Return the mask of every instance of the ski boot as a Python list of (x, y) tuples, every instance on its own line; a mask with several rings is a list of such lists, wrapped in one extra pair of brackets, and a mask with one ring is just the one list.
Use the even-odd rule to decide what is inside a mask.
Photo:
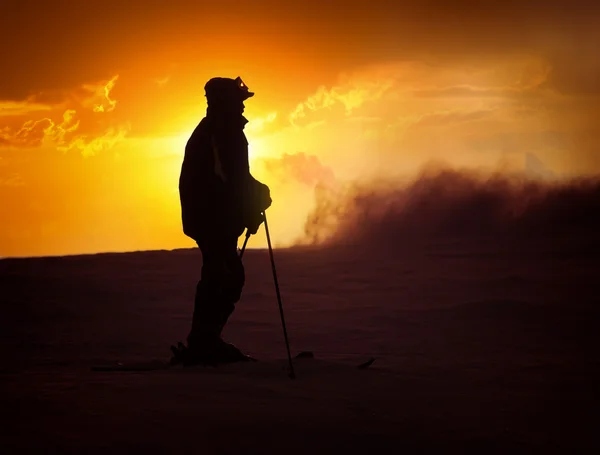
[(170, 361), (171, 365), (196, 366), (196, 365), (215, 366), (231, 363), (239, 362), (256, 361), (255, 359), (241, 352), (237, 347), (219, 338), (208, 343), (196, 344), (186, 346), (180, 341), (177, 346), (170, 346), (173, 356)]

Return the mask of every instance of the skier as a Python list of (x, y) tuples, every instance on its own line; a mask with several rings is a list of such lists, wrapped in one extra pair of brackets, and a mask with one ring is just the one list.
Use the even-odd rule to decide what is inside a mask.
[(249, 171), (248, 142), (243, 130), (248, 121), (243, 115), (245, 101), (254, 95), (239, 77), (235, 79), (216, 77), (206, 82), (205, 91), (208, 106), (206, 115), (196, 127), (186, 145), (179, 183), (183, 230), (185, 234), (195, 240), (202, 253), (203, 261), (200, 280), (197, 284), (191, 331), (187, 338), (187, 347), (180, 342), (178, 348), (172, 347), (174, 355), (171, 363), (198, 364), (215, 364), (249, 360), (239, 349), (221, 339), (222, 330), (240, 298), (245, 281), (244, 267), (237, 253), (238, 238), (247, 229), (250, 234), (256, 233), (264, 218), (263, 213), (271, 204), (270, 190), (266, 185), (253, 178)]

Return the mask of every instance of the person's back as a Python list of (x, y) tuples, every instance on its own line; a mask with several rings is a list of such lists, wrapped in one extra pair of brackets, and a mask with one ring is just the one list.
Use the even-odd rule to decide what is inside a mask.
[(202, 251), (203, 257), (202, 277), (197, 287), (192, 329), (188, 338), (188, 347), (195, 362), (205, 362), (218, 363), (224, 359), (239, 360), (246, 358), (238, 350), (220, 339), (220, 334), (236, 303), (240, 298), (245, 279), (243, 266), (237, 255), (237, 240), (246, 227), (252, 233), (256, 232), (261, 222), (262, 212), (270, 206), (271, 201), (268, 187), (254, 179), (250, 173), (248, 157), (248, 143), (243, 130), (247, 120), (243, 117), (244, 101), (253, 95), (240, 79), (213, 78), (205, 86), (208, 103), (207, 115), (195, 129), (187, 143), (179, 183), (183, 230), (186, 235), (194, 239)]
[[(232, 195), (232, 186), (246, 177), (237, 172), (235, 176), (229, 175), (227, 180), (220, 156), (226, 147), (216, 145), (225, 143), (239, 133), (232, 130), (215, 128), (214, 122), (207, 116), (201, 121), (192, 134), (186, 145), (184, 160), (181, 171), (179, 183), (183, 230), (185, 234), (197, 241), (214, 233), (215, 229), (223, 229), (223, 224), (226, 220), (226, 209), (233, 211), (229, 203)], [(228, 147), (236, 150), (239, 157), (235, 157), (230, 161), (239, 161), (244, 159), (242, 144), (232, 144)]]

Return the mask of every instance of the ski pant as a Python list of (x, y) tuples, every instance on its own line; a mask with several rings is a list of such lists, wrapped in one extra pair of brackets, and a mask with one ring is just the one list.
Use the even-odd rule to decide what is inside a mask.
[(198, 341), (200, 343), (207, 339), (213, 339), (220, 336), (222, 330), (240, 298), (245, 281), (245, 271), (241, 260), (238, 255), (237, 246), (238, 237), (224, 238), (219, 235), (210, 239), (197, 242), (203, 257), (203, 262), (200, 280), (197, 284), (195, 299), (192, 327), (188, 340), (188, 344)]

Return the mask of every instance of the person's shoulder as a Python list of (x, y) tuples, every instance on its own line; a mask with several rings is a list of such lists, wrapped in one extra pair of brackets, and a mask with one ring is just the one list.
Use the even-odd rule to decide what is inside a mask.
[(186, 143), (186, 150), (199, 148), (204, 141), (204, 140), (208, 135), (207, 128), (206, 119), (202, 119), (194, 129)]
[(209, 129), (209, 126), (206, 118), (203, 118), (197, 125), (193, 131), (190, 139), (193, 138), (201, 136), (206, 135)]
[(200, 131), (206, 131), (209, 127), (209, 120), (207, 117), (203, 117), (196, 127), (195, 130)]

